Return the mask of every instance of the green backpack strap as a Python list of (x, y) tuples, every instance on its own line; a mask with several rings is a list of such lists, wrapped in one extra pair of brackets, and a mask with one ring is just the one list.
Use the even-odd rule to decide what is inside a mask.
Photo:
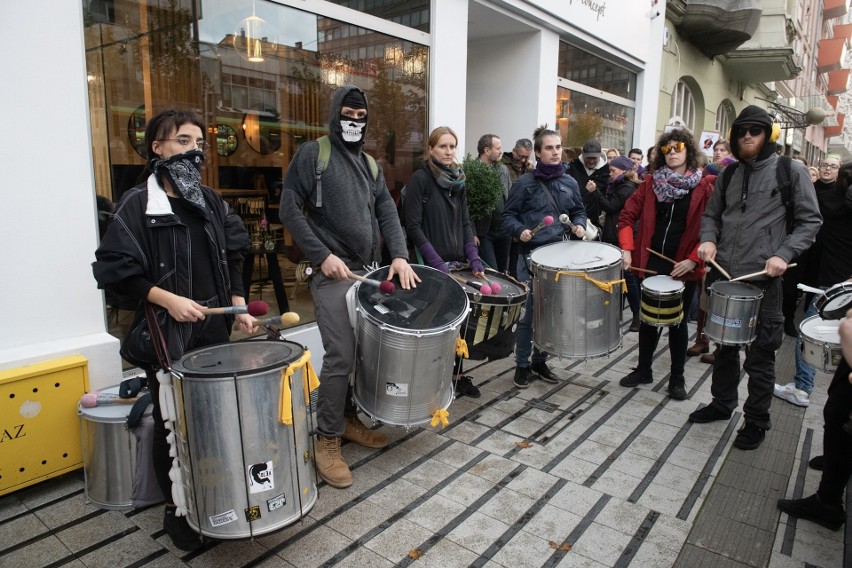
[[(324, 135), (317, 139), (319, 147), (315, 172), (316, 190), (317, 197), (316, 202), (316, 208), (322, 208), (322, 191), (321, 180), (322, 174), (327, 168), (329, 163), (331, 152), (331, 143), (328, 135)], [(375, 160), (371, 155), (361, 152), (366, 159), (374, 181), (378, 180), (378, 165)]]

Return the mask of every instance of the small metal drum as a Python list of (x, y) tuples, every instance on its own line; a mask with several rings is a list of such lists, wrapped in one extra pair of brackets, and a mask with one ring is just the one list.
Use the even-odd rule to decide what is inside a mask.
[(485, 359), (494, 360), (509, 356), (514, 351), (517, 326), (529, 290), (526, 285), (509, 276), (487, 268), (485, 272), (486, 279), (475, 278), (470, 270), (456, 271), (452, 275), (473, 283), (488, 284), (490, 288), (499, 283), (499, 292), (488, 294), (481, 294), (481, 287), (467, 284), (461, 284), (470, 300), (471, 312), (464, 325), (463, 336), (468, 346), (470, 359), (479, 360)]
[(800, 324), (801, 350), (804, 361), (814, 368), (830, 373), (836, 370), (843, 356), (840, 344), (839, 329), (841, 320), (826, 320), (816, 316), (812, 316), (803, 320)]
[[(130, 404), (116, 404), (86, 408), (78, 403), (78, 413), (81, 418), (81, 429), (86, 500), (98, 508), (114, 510), (133, 509), (133, 491), (139, 475), (147, 475), (153, 478), (153, 470), (149, 459), (146, 470), (139, 472), (137, 465), (137, 441), (135, 436), (127, 427), (127, 418), (132, 407)], [(100, 390), (106, 394), (119, 394), (118, 385)], [(153, 410), (149, 407), (143, 417), (150, 417)]]
[[(207, 347), (187, 353), (172, 369), (177, 409), (176, 436), (189, 526), (203, 535), (220, 539), (253, 537), (277, 530), (298, 520), (309, 512), (317, 497), (303, 376), (304, 370), (297, 371), (285, 382), (284, 371), (305, 353), (301, 345), (287, 341), (245, 341)], [(289, 385), (292, 416), (292, 426), (281, 422), (282, 389)]]
[(716, 281), (711, 286), (708, 316), (706, 320), (704, 332), (714, 342), (724, 345), (748, 345), (753, 341), (756, 335), (758, 318), (763, 292), (755, 286), (741, 282)]
[(822, 318), (828, 320), (838, 320), (844, 318), (846, 313), (852, 306), (852, 283), (848, 282), (840, 282), (830, 287), (820, 296), (816, 299), (815, 304), (817, 311)]
[[(411, 266), (421, 280), (414, 289), (403, 290), (397, 279), (395, 292), (385, 295), (376, 287), (366, 283), (356, 283), (356, 303), (357, 319), (355, 332), (357, 348), (356, 375), (354, 397), (357, 405), (371, 418), (390, 425), (413, 426), (429, 422), (436, 411), (447, 408), (454, 398), (452, 379), (456, 346), (461, 326), (469, 311), (468, 298), (461, 286), (447, 274), (426, 266)], [(367, 274), (368, 278), (381, 281), (387, 278), (388, 266)]]
[(618, 248), (609, 244), (594, 242), (568, 241), (543, 246), (534, 250), (531, 255), (530, 265), (533, 276), (534, 308), (534, 343), (540, 349), (558, 357), (587, 358), (608, 355), (621, 345), (622, 296), (624, 285), (622, 278), (622, 255)]
[(679, 324), (683, 318), (683, 295), (685, 287), (683, 282), (677, 280), (667, 275), (658, 275), (643, 279), (641, 286), (641, 296), (640, 318), (646, 324), (657, 327), (665, 327)]

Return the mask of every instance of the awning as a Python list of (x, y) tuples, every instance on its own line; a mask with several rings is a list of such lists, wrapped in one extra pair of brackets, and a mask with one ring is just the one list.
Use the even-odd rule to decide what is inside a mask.
[(841, 69), (839, 70), (828, 72), (828, 78), (827, 95), (840, 95), (847, 91), (850, 71), (849, 69)]
[(835, 39), (844, 38), (848, 40), (852, 40), (852, 23), (845, 24), (836, 24), (834, 27), (834, 32), (833, 36)]
[(847, 4), (848, 0), (824, 0), (823, 19), (826, 20), (836, 18), (845, 15), (847, 12)]
[(836, 112), (839, 101), (839, 96), (827, 96), (826, 99), (827, 101)]
[(839, 112), (836, 116), (837, 122), (837, 126), (828, 126), (824, 128), (824, 136), (828, 138), (841, 135), (843, 128), (845, 118), (845, 114)]
[(839, 38), (825, 39), (820, 39), (818, 45), (819, 49), (817, 61), (817, 70), (820, 74), (835, 70), (840, 69), (845, 58), (847, 49), (847, 40), (844, 36)]

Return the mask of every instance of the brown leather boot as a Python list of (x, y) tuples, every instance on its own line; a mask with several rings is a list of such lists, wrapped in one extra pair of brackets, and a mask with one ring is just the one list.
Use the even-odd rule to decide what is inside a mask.
[(709, 339), (697, 339), (694, 345), (687, 349), (687, 356), (696, 356), (710, 352), (709, 351)]
[(351, 486), (353, 482), (351, 471), (341, 457), (340, 447), (341, 437), (326, 437), (318, 434), (315, 446), (315, 457), (317, 472), (324, 481), (329, 485), (336, 488), (345, 488)]
[(387, 437), (384, 433), (370, 429), (360, 421), (357, 415), (345, 416), (345, 429), (342, 438), (368, 448), (384, 448), (388, 445)]

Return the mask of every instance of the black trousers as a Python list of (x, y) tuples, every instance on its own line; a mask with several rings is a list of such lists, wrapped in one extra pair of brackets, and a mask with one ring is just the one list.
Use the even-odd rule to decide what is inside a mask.
[(824, 504), (841, 505), (843, 493), (852, 472), (852, 437), (843, 426), (849, 421), (852, 410), (852, 386), (849, 382), (850, 365), (843, 359), (834, 375), (828, 391), (828, 397), (823, 413), (825, 422), (823, 446), (824, 458), (824, 469), (817, 493)]

